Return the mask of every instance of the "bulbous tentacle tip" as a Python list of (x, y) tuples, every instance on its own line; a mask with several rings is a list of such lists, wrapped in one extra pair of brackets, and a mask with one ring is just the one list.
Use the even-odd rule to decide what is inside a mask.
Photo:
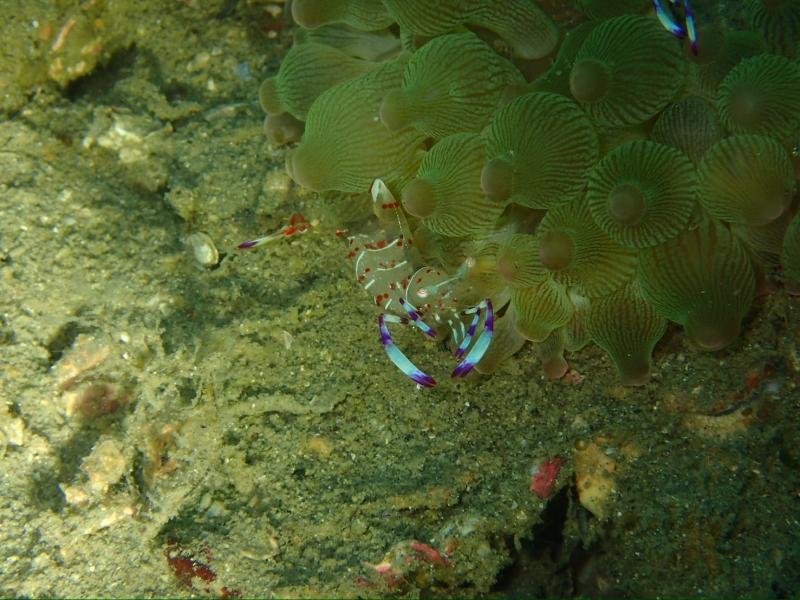
[(636, 186), (626, 182), (619, 185), (609, 194), (608, 203), (608, 210), (609, 214), (618, 224), (631, 226), (639, 223), (642, 219), (646, 210), (646, 201), (640, 189)]
[(539, 241), (539, 257), (542, 264), (546, 268), (552, 271), (558, 271), (567, 268), (574, 260), (576, 251), (574, 242), (570, 236), (565, 232), (560, 230), (548, 231), (542, 234)]
[(685, 325), (685, 331), (687, 336), (702, 349), (708, 351), (715, 351), (723, 349), (731, 343), (738, 337), (740, 330), (740, 324), (737, 320), (726, 323), (715, 323), (703, 318), (689, 320)]
[(335, 19), (334, 13), (333, 9), (341, 4), (340, 0), (293, 0), (291, 7), (292, 19), (299, 25), (307, 29), (314, 29), (330, 22)]
[(621, 368), (617, 367), (622, 385), (631, 386), (643, 386), (651, 382), (652, 372), (649, 360), (635, 364), (629, 365), (625, 365)]
[(260, 84), (258, 93), (260, 105), (263, 111), (269, 115), (276, 115), (285, 111), (281, 102), (276, 80), (275, 77), (268, 77)]
[(412, 215), (422, 218), (429, 216), (436, 210), (436, 193), (431, 183), (424, 179), (420, 178), (415, 178), (408, 183), (403, 189), (401, 193), (401, 200), (404, 208)]
[(511, 164), (505, 160), (500, 158), (494, 158), (486, 163), (481, 172), (481, 187), (488, 198), (497, 202), (506, 202), (512, 193), (514, 172)]
[(302, 138), (304, 131), (304, 123), (287, 113), (277, 114), (268, 114), (264, 121), (264, 132), (270, 143), (276, 146), (284, 146), (289, 144), (298, 143)]
[(391, 131), (397, 131), (410, 125), (411, 119), (408, 102), (405, 92), (401, 89), (397, 89), (388, 93), (382, 100), (379, 110), (379, 117), (384, 126)]
[(754, 133), (770, 135), (778, 139), (791, 135), (796, 126), (795, 116), (800, 108), (800, 100), (796, 91), (800, 85), (800, 67), (787, 57), (764, 53), (741, 60), (726, 76), (717, 94), (717, 105), (721, 118), (727, 129), (733, 133)]
[(742, 82), (731, 90), (729, 108), (731, 119), (743, 127), (753, 127), (757, 125), (761, 119), (761, 113), (763, 112), (764, 98), (764, 94), (759, 89), (748, 82)]
[(596, 102), (603, 98), (607, 94), (609, 83), (609, 75), (607, 66), (598, 60), (586, 59), (575, 64), (570, 74), (569, 84), (571, 93), (576, 100), (587, 103)]
[(544, 374), (547, 379), (556, 380), (560, 379), (565, 376), (569, 369), (569, 363), (561, 356), (557, 356), (551, 357), (542, 360), (542, 367)]
[(528, 287), (544, 281), (547, 277), (547, 272), (540, 261), (538, 244), (534, 236), (525, 234), (512, 234), (501, 242), (496, 258), (494, 267), (499, 276), (512, 287)]
[(498, 274), (506, 281), (511, 282), (514, 280), (519, 270), (519, 265), (513, 258), (507, 254), (501, 254), (497, 256), (496, 266)]
[(289, 152), (286, 157), (286, 168), (289, 175), (297, 184), (313, 191), (321, 192), (327, 189), (324, 183), (324, 178), (325, 166), (322, 161), (314, 160), (312, 149), (304, 145), (300, 145)]

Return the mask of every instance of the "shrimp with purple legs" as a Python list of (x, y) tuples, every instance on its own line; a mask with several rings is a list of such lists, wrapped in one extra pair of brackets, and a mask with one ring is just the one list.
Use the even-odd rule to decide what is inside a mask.
[[(689, 0), (669, 0), (668, 4), (665, 0), (652, 0), (657, 17), (660, 23), (671, 33), (675, 36), (682, 39), (688, 37), (693, 54), (698, 55), (698, 36), (694, 14), (690, 4)], [(676, 13), (676, 11), (682, 11), (682, 16)]]
[[(453, 277), (431, 267), (422, 267), (414, 270), (414, 261), (419, 262), (409, 228), (398, 202), (381, 179), (375, 179), (371, 189), (374, 211), (386, 230), (394, 229), (393, 237), (376, 241), (365, 234), (349, 237), (350, 256), (354, 258), (357, 281), (373, 296), (375, 303), (385, 311), (377, 317), (381, 341), (389, 360), (420, 387), (434, 387), (437, 380), (418, 368), (396, 345), (389, 330), (389, 324), (413, 325), (430, 338), (444, 338), (437, 330), (427, 322), (426, 318), (443, 331), (448, 328), (455, 347), (454, 354), (460, 361), (451, 373), (452, 378), (463, 377), (473, 370), (490, 346), (493, 334), (494, 314), (491, 299), (486, 299), (466, 309), (459, 309), (453, 284), (466, 276), (474, 261), (468, 257)], [(463, 321), (472, 317), (468, 327)]]

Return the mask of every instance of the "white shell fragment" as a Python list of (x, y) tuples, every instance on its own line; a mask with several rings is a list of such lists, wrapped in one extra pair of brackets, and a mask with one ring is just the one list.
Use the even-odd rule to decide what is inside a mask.
[(187, 244), (195, 260), (203, 267), (207, 269), (211, 269), (217, 266), (220, 261), (219, 253), (213, 241), (209, 235), (203, 232), (195, 232), (188, 236), (187, 240)]

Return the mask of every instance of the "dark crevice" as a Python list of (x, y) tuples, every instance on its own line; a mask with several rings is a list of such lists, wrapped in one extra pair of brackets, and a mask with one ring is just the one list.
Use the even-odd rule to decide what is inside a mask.
[(217, 19), (222, 20), (230, 18), (235, 15), (239, 0), (226, 0), (220, 8), (219, 12), (216, 16)]
[(94, 99), (105, 96), (112, 91), (115, 84), (120, 80), (132, 75), (138, 54), (135, 45), (113, 54), (106, 64), (95, 69), (89, 74), (70, 83), (67, 87), (64, 94), (67, 99), (74, 102), (87, 97)]
[(44, 510), (50, 510), (54, 512), (61, 512), (66, 505), (65, 497), (59, 484), (67, 484), (73, 482), (77, 476), (84, 458), (90, 454), (92, 449), (100, 436), (100, 431), (83, 429), (74, 434), (68, 441), (57, 449), (57, 465), (53, 468), (42, 468), (34, 471), (32, 476), (28, 495), (30, 504)]
[(60, 327), (49, 341), (46, 346), (49, 358), (49, 365), (52, 366), (61, 359), (66, 351), (72, 346), (79, 335), (85, 333), (91, 332), (92, 328), (77, 321), (69, 321)]
[[(500, 598), (568, 597), (573, 595), (571, 568), (573, 561), (580, 558), (576, 556), (579, 551), (565, 556), (565, 543), (564, 532), (569, 513), (571, 487), (565, 487), (552, 497), (542, 513), (542, 522), (533, 528), (530, 538), (522, 541), (518, 549), (512, 549), (512, 563), (501, 572), (489, 596)], [(513, 548), (513, 544), (509, 543), (509, 547)]]

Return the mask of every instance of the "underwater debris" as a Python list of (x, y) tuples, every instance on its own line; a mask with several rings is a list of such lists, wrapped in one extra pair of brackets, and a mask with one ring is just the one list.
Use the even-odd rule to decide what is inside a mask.
[(131, 402), (131, 395), (120, 386), (106, 381), (92, 381), (75, 389), (64, 393), (65, 408), (67, 416), (78, 416), (86, 420), (91, 420), (111, 415), (124, 408)]
[[(422, 588), (428, 587), (433, 580), (446, 581), (453, 578), (452, 574), (448, 572), (452, 566), (452, 556), (453, 546), (441, 551), (429, 544), (415, 540), (406, 540), (396, 544), (388, 551), (380, 562), (376, 564), (366, 564), (379, 579), (388, 591), (402, 591), (413, 585)], [(356, 584), (367, 589), (379, 587), (368, 578), (361, 577), (356, 579)]]
[(106, 439), (97, 444), (90, 455), (82, 461), (81, 468), (87, 476), (89, 489), (94, 493), (105, 494), (110, 486), (118, 482), (129, 469), (128, 461), (122, 452), (117, 442), (112, 439)]
[(135, 505), (127, 495), (123, 494), (112, 500), (110, 488), (120, 482), (130, 471), (130, 460), (117, 440), (107, 437), (100, 440), (83, 460), (80, 467), (82, 474), (74, 483), (61, 483), (60, 488), (67, 504), (84, 509), (93, 502), (102, 503), (104, 508), (109, 508), (95, 526), (100, 530), (119, 520), (133, 515), (137, 509)]
[(558, 476), (566, 461), (561, 456), (555, 456), (540, 463), (535, 469), (531, 476), (530, 491), (534, 493), (542, 499), (548, 498), (554, 491)]
[(609, 510), (616, 493), (616, 475), (619, 463), (606, 453), (596, 441), (578, 440), (573, 451), (576, 483), (580, 504), (601, 521), (610, 516)]
[(195, 557), (177, 542), (173, 541), (168, 541), (165, 547), (164, 552), (167, 562), (176, 578), (187, 587), (194, 591), (200, 591), (221, 598), (238, 598), (243, 594), (238, 590), (229, 588), (221, 584), (217, 574), (210, 565), (212, 555), (209, 551), (205, 552), (206, 556), (204, 560)]
[(220, 254), (210, 236), (203, 232), (196, 232), (189, 235), (186, 240), (188, 248), (191, 250), (191, 254), (197, 264), (206, 269), (212, 269), (218, 266), (220, 262)]
[(4, 456), (8, 446), (22, 446), (25, 440), (26, 427), (23, 419), (13, 414), (8, 405), (4, 403), (0, 405), (0, 459)]

